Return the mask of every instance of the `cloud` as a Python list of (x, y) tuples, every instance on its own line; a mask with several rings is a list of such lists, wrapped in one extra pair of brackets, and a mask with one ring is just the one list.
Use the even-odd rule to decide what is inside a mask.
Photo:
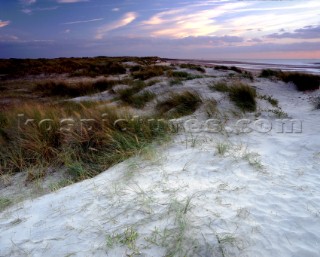
[(8, 42), (17, 41), (19, 38), (17, 36), (13, 35), (0, 35), (0, 42)]
[[(149, 31), (150, 34), (154, 36), (160, 37), (179, 38), (191, 36), (216, 36), (219, 31), (221, 37), (226, 32), (221, 25), (219, 19), (225, 15), (229, 15), (251, 4), (246, 2), (233, 2), (226, 4), (222, 2), (212, 1), (206, 1), (206, 4), (191, 4), (181, 7), (157, 13), (147, 20), (141, 23), (142, 29)], [(209, 3), (212, 7), (208, 8)]]
[(120, 10), (119, 8), (113, 8), (112, 11), (116, 12)]
[[(287, 44), (269, 43), (249, 45), (245, 46), (230, 45), (218, 44), (214, 43), (208, 44), (209, 37), (203, 37), (187, 39), (172, 39), (143, 37), (134, 38), (126, 36), (124, 37), (107, 37), (102, 40), (84, 40), (81, 45), (77, 40), (52, 41), (48, 40), (15, 40), (8, 37), (7, 40), (0, 41), (0, 58), (51, 58), (64, 56), (67, 57), (75, 56), (83, 57), (84, 52), (86, 56), (113, 55), (124, 56), (124, 55), (139, 56), (158, 56), (172, 58), (201, 58), (205, 59), (244, 58), (274, 58), (296, 56), (299, 58), (306, 58), (311, 57), (316, 58), (320, 58), (320, 47), (319, 43), (303, 42), (299, 43)], [(225, 41), (231, 41), (228, 37)]]
[(21, 10), (21, 11), (26, 14), (30, 14), (34, 11), (32, 9), (26, 8), (24, 9)]
[(110, 31), (123, 27), (129, 24), (135, 20), (138, 16), (138, 14), (134, 12), (128, 12), (119, 20), (112, 23), (107, 24), (99, 28), (96, 34), (96, 39), (102, 39), (106, 33), (107, 34)]
[(58, 3), (74, 3), (83, 2), (87, 2), (90, 0), (57, 0)]
[(263, 40), (259, 38), (251, 38), (253, 39), (249, 39), (248, 42), (260, 43), (264, 41)]
[(244, 42), (244, 40), (242, 37), (232, 36), (224, 35), (226, 36), (203, 36), (195, 37), (191, 36), (183, 38), (173, 39), (172, 40), (173, 44), (188, 46), (186, 45), (197, 46), (204, 46), (211, 47), (231, 45)]
[(20, 2), (24, 5), (31, 5), (36, 3), (36, 0), (20, 0)]
[(58, 6), (51, 6), (53, 7), (37, 8), (26, 8), (21, 10), (23, 13), (28, 14), (32, 14), (33, 12), (48, 11), (54, 10), (58, 9)]
[(98, 19), (85, 20), (79, 21), (75, 21), (63, 23), (65, 25), (77, 24), (82, 23), (87, 23), (91, 22), (100, 21), (104, 19), (105, 18), (96, 18)]
[(229, 1), (206, 0), (202, 1), (185, 1), (176, 8), (164, 11), (160, 11), (149, 17), (140, 24), (140, 31), (137, 32), (140, 36), (149, 35), (156, 37), (179, 38), (191, 36), (217, 36), (230, 35), (251, 38), (256, 37), (260, 37), (277, 32), (283, 27), (291, 31), (302, 26), (310, 24), (317, 24), (319, 20), (319, 15), (320, 1), (313, 0), (309, 0), (302, 2), (298, 1), (294, 1), (290, 4), (285, 1), (279, 1), (275, 5), (267, 3), (264, 1)]
[(4, 21), (0, 20), (0, 28), (7, 26), (10, 24), (10, 21)]
[(286, 38), (305, 39), (320, 39), (320, 25), (316, 26), (307, 26), (303, 28), (297, 29), (292, 32), (276, 33), (274, 33), (266, 36), (269, 38), (275, 38), (279, 39)]

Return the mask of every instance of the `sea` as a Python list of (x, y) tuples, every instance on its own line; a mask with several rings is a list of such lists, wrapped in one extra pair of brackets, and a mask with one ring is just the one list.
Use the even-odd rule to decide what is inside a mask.
[(221, 60), (207, 61), (208, 63), (216, 65), (233, 66), (250, 70), (273, 69), (279, 69), (285, 71), (294, 71), (305, 72), (315, 74), (320, 74), (320, 59), (233, 59), (231, 60)]

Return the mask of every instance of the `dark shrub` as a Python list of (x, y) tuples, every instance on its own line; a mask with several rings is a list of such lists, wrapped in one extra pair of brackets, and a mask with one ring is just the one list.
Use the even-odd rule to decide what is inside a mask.
[(241, 75), (242, 71), (240, 68), (233, 66), (229, 68), (231, 70), (237, 72), (235, 73), (240, 73)]
[(229, 67), (220, 65), (216, 66), (213, 68), (216, 70), (229, 70)]
[(272, 77), (279, 77), (279, 75), (283, 72), (280, 70), (264, 69), (263, 69), (260, 74), (259, 77), (267, 78)]
[(52, 96), (71, 97), (75, 97), (88, 94), (95, 92), (95, 91), (91, 83), (83, 83), (71, 84), (61, 81), (49, 81), (41, 83), (40, 83), (36, 85), (35, 90), (40, 92), (45, 96)]
[(138, 65), (134, 65), (136, 66), (132, 66), (130, 69), (130, 72), (134, 72), (139, 71), (142, 69), (142, 66)]
[(319, 89), (320, 83), (320, 76), (310, 74), (306, 74), (297, 72), (284, 72), (286, 73), (282, 73), (280, 78), (285, 82), (290, 82), (294, 83), (299, 91), (315, 90)]
[(119, 81), (115, 80), (99, 80), (93, 83), (93, 88), (99, 91), (104, 91), (110, 89), (114, 86), (120, 83)]

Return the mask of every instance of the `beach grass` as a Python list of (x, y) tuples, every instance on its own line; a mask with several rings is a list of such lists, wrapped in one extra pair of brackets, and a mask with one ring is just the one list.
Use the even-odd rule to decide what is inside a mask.
[(137, 153), (153, 141), (168, 136), (171, 132), (169, 125), (165, 122), (160, 122), (152, 117), (147, 117), (135, 119), (129, 114), (112, 108), (102, 107), (97, 104), (89, 107), (78, 104), (55, 105), (51, 104), (34, 104), (17, 107), (9, 113), (1, 113), (1, 130), (0, 140), (2, 144), (0, 151), (0, 174), (10, 174), (33, 168), (37, 168), (39, 172), (29, 175), (31, 181), (33, 175), (41, 174), (48, 167), (66, 167), (72, 179), (79, 180), (93, 176), (113, 165)]
[(156, 106), (156, 108), (161, 116), (164, 116), (177, 118), (183, 116), (189, 115), (195, 112), (202, 102), (202, 100), (199, 94), (195, 92), (187, 90), (186, 91), (179, 93), (171, 93), (169, 97), (166, 99), (158, 102)]
[[(235, 82), (230, 84), (230, 85), (226, 82), (224, 81), (220, 81), (208, 86), (211, 90), (220, 92), (228, 94), (231, 101), (235, 103), (235, 105), (241, 109), (243, 111), (247, 111), (252, 112), (256, 110), (256, 104), (257, 106), (256, 100), (257, 94), (255, 89), (249, 85), (241, 83)], [(274, 104), (275, 100), (270, 98), (269, 100)]]
[(209, 85), (209, 87), (211, 90), (220, 92), (225, 93), (230, 91), (230, 89), (226, 81), (220, 81)]
[(256, 110), (256, 99), (257, 93), (256, 95), (256, 90), (250, 86), (246, 84), (238, 83), (240, 84), (235, 84), (229, 88), (229, 94), (230, 100), (234, 102), (236, 106), (240, 108), (243, 111), (247, 111), (252, 112)]

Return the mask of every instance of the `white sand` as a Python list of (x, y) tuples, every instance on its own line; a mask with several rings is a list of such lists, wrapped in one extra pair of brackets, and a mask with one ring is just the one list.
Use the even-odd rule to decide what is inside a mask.
[[(291, 85), (259, 79), (252, 85), (257, 86), (259, 93), (272, 95), (279, 100), (279, 105), (291, 118), (300, 119), (303, 123), (302, 133), (277, 133), (277, 119), (264, 110), (272, 107), (265, 101), (260, 99), (261, 116), (270, 119), (275, 126), (269, 133), (254, 132), (245, 134), (231, 133), (227, 134), (202, 132), (198, 133), (181, 132), (170, 142), (163, 145), (151, 147), (139, 157), (132, 158), (104, 172), (95, 178), (75, 184), (33, 200), (27, 200), (0, 213), (0, 256), (166, 256), (171, 254), (175, 256), (309, 256), (319, 256), (320, 250), (320, 134), (320, 110), (313, 110), (310, 99), (320, 93), (302, 93), (295, 91)], [(206, 83), (211, 78), (194, 80), (170, 89), (192, 88), (199, 91), (204, 98), (216, 98), (219, 102), (220, 110), (226, 112), (233, 107), (223, 94), (208, 90)], [(192, 116), (200, 121), (206, 119), (203, 108)], [(237, 120), (229, 114), (227, 122), (230, 130)], [(220, 143), (228, 148), (225, 153), (219, 154), (216, 147)], [(254, 121), (254, 114), (245, 116)], [(127, 237), (120, 237), (127, 231)]]

